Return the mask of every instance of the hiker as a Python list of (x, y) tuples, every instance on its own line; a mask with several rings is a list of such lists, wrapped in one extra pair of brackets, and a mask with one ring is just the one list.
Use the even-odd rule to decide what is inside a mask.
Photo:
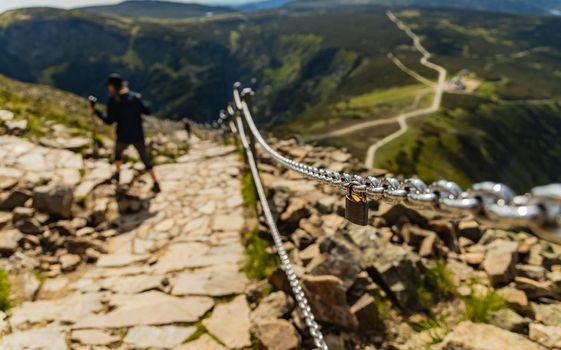
[(146, 169), (149, 173), (153, 181), (152, 191), (156, 193), (160, 191), (160, 187), (147, 151), (141, 116), (150, 114), (150, 110), (143, 101), (140, 94), (129, 90), (127, 82), (118, 74), (111, 74), (108, 78), (107, 83), (108, 89), (111, 95), (107, 104), (107, 114), (90, 105), (90, 111), (99, 117), (106, 125), (117, 123), (116, 132), (117, 139), (115, 145), (115, 150), (114, 159), (116, 171), (115, 176), (115, 180), (119, 185), (123, 152), (131, 145), (136, 149)]
[(184, 128), (187, 134), (187, 139), (190, 140), (192, 132), (192, 128), (189, 119), (185, 118), (183, 120)]

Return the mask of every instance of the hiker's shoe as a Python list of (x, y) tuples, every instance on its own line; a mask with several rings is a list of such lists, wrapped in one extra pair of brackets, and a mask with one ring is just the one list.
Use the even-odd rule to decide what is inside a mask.
[(123, 188), (118, 184), (117, 185), (115, 189), (115, 196), (117, 201), (123, 200), (125, 192)]
[(156, 193), (160, 193), (161, 191), (161, 190), (160, 186), (158, 182), (155, 182), (152, 187), (152, 192)]
[(120, 173), (116, 172), (113, 175), (113, 180), (116, 184), (120, 184)]

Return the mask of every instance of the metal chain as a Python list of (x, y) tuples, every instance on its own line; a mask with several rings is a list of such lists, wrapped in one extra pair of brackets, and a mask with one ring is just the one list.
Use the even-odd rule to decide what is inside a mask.
[(273, 237), (275, 246), (290, 285), (297, 303), (317, 347), (321, 350), (328, 350), (327, 346), (320, 328), (316, 321), (299, 281), (296, 273), (291, 263), (287, 252), (284, 247), (283, 242), (270, 209), (262, 184), (254, 156), (246, 136), (242, 119), (236, 117), (238, 135), (239, 135), (242, 145), (245, 150), (254, 181), (257, 192), (264, 214)]
[(526, 227), (531, 229), (535, 234), (544, 239), (561, 244), (561, 184), (554, 184), (532, 188), (530, 193), (520, 196), (516, 195), (512, 189), (502, 183), (484, 182), (473, 185), (471, 189), (464, 191), (454, 182), (443, 180), (427, 185), (420, 179), (412, 178), (402, 181), (394, 177), (366, 177), (333, 171), (312, 166), (292, 160), (280, 154), (266, 142), (253, 121), (251, 106), (253, 93), (251, 89), (245, 89), (241, 92), (241, 85), (237, 82), (234, 86), (234, 104), (229, 106), (228, 112), (231, 116), (240, 111), (256, 141), (274, 160), (286, 168), (319, 182), (341, 188), (347, 191), (352, 185), (352, 191), (359, 194), (364, 194), (371, 200), (382, 201), (392, 205), (402, 204), (413, 209), (433, 210), (456, 218), (470, 214), (481, 221), (505, 228)]

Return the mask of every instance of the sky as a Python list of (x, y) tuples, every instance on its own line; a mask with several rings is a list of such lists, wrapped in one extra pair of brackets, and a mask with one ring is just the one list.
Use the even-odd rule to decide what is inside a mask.
[[(90, 5), (108, 4), (121, 2), (124, 0), (0, 0), (0, 13), (10, 9), (37, 6), (47, 6), (65, 8), (71, 8)], [(259, 0), (173, 0), (180, 2), (194, 2), (210, 4), (235, 4), (251, 2), (255, 2)]]

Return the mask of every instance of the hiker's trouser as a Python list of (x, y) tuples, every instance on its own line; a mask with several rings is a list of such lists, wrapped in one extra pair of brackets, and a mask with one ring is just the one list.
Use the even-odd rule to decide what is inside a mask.
[(115, 161), (121, 161), (123, 153), (131, 144), (136, 149), (139, 155), (147, 170), (151, 170), (153, 167), (148, 154), (144, 140), (130, 143), (127, 142), (117, 141), (115, 145)]

